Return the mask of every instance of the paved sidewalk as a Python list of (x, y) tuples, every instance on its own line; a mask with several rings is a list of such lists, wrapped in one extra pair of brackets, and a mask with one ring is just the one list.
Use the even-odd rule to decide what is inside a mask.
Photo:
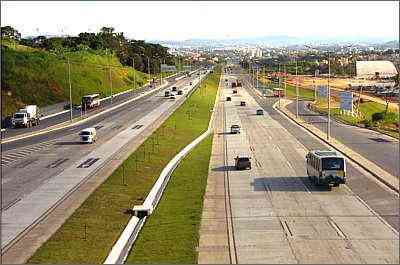
[[(224, 130), (223, 115), (223, 102), (218, 101), (215, 110), (214, 129), (213, 144), (209, 167), (209, 171), (206, 190), (204, 198), (202, 216), (200, 230), (200, 236), (198, 249), (198, 264), (231, 264), (230, 259), (227, 216), (226, 214), (227, 208), (225, 201), (225, 174), (224, 170), (215, 170), (224, 164), (223, 134)], [(221, 89), (216, 97), (220, 98)], [(220, 86), (223, 85), (221, 81)]]
[(312, 133), (322, 140), (326, 142), (333, 147), (350, 158), (360, 166), (369, 172), (394, 190), (399, 191), (399, 179), (394, 176), (381, 168), (374, 163), (364, 157), (353, 150), (349, 148), (334, 138), (331, 137), (329, 143), (326, 139), (326, 134), (314, 126), (305, 122), (299, 118), (298, 118), (285, 107), (293, 101), (286, 99), (281, 99), (281, 107), (280, 109), (286, 116)]

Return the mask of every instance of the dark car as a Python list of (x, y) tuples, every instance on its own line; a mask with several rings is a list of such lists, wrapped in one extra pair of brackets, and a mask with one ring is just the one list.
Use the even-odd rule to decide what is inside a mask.
[(227, 101), (231, 101), (231, 97), (227, 97), (226, 100)]
[(178, 90), (177, 93), (177, 95), (182, 95), (183, 93), (183, 91), (182, 90)]
[(256, 112), (257, 115), (263, 115), (263, 110), (262, 109), (258, 109)]
[(172, 95), (168, 98), (171, 99), (175, 99), (175, 97), (176, 96)]
[(237, 170), (248, 169), (246, 168), (251, 169), (251, 164), (250, 157), (243, 156), (241, 157), (237, 156), (235, 159), (235, 167)]
[(240, 104), (240, 106), (246, 106), (246, 102), (245, 101), (241, 101)]
[(237, 90), (233, 90), (233, 94), (237, 94)]
[(170, 92), (169, 91), (165, 91), (165, 97), (169, 97), (170, 96)]
[(175, 92), (177, 91), (177, 87), (175, 85), (173, 88), (172, 86), (172, 91)]
[(232, 125), (231, 128), (231, 134), (235, 134), (240, 133), (240, 126), (238, 125)]
[(192, 85), (192, 82), (190, 82), (190, 85)]

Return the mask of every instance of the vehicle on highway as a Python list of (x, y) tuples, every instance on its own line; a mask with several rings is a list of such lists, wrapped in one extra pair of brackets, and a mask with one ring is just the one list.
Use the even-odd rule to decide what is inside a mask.
[(247, 156), (239, 156), (235, 157), (235, 166), (236, 170), (249, 169), (251, 169), (251, 162), (250, 160), (251, 158)]
[(92, 128), (86, 128), (82, 130), (79, 134), (79, 135), (81, 138), (81, 142), (84, 143), (92, 143), (96, 142), (97, 138), (97, 133), (95, 128), (91, 127)]
[(166, 90), (165, 93), (165, 97), (170, 97), (171, 96), (170, 91)]
[(283, 89), (275, 88), (273, 90), (273, 96), (276, 97), (283, 97), (284, 95), (284, 91)]
[(168, 98), (171, 99), (175, 99), (175, 97), (176, 96), (172, 95)]
[(172, 92), (176, 92), (177, 91), (177, 87), (175, 86), (172, 87)]
[(310, 180), (314, 182), (317, 185), (327, 185), (330, 189), (332, 185), (333, 186), (337, 187), (338, 185), (346, 183), (346, 165), (344, 157), (339, 153), (335, 151), (325, 150), (314, 150), (309, 152), (306, 156), (307, 170), (307, 174)]
[(237, 90), (233, 90), (233, 94), (237, 94)]
[(257, 109), (256, 114), (257, 115), (263, 115), (263, 109)]
[(177, 93), (177, 95), (182, 95), (183, 93), (183, 91), (182, 90), (178, 90)]
[(82, 97), (82, 106), (83, 110), (91, 109), (100, 106), (100, 94), (93, 94), (89, 95), (86, 95)]
[(231, 97), (227, 97), (226, 100), (227, 101), (231, 101)]
[(246, 106), (246, 102), (245, 101), (241, 101), (240, 104), (240, 106)]
[(240, 132), (240, 126), (238, 125), (232, 125), (231, 128), (231, 134), (241, 133)]
[(191, 87), (192, 83), (191, 81), (189, 85), (190, 85)]
[(31, 127), (40, 124), (39, 113), (39, 108), (35, 105), (29, 105), (24, 108), (21, 109), (13, 115), (12, 122), (12, 126), (15, 127)]

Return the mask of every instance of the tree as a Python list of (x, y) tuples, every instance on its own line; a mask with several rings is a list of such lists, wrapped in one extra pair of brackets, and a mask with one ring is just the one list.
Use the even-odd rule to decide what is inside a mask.
[(16, 30), (10, 26), (3, 26), (5, 27), (1, 27), (1, 37), (6, 37), (19, 41), (21, 38), (21, 34)]

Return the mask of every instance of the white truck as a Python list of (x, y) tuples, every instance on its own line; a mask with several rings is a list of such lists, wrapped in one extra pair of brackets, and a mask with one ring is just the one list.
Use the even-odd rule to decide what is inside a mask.
[(20, 109), (19, 111), (15, 113), (12, 119), (12, 123), (13, 127), (31, 127), (40, 124), (39, 114), (39, 110), (37, 106), (38, 105), (29, 105), (24, 108)]

